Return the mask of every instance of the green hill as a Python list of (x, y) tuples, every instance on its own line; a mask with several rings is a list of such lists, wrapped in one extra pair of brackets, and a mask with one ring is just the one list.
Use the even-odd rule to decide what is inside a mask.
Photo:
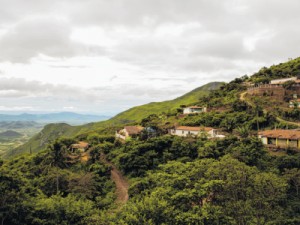
[(159, 114), (164, 112), (168, 113), (174, 111), (181, 105), (189, 105), (194, 103), (198, 101), (200, 97), (208, 94), (212, 90), (216, 90), (224, 83), (220, 82), (213, 82), (197, 88), (186, 94), (173, 100), (161, 102), (155, 102), (135, 107), (123, 112), (108, 120), (95, 123), (91, 123), (80, 126), (72, 126), (64, 123), (52, 124), (46, 125), (43, 130), (28, 141), (28, 142), (8, 154), (4, 156), (7, 157), (18, 154), (31, 151), (36, 152), (48, 146), (46, 145), (60, 136), (71, 137), (85, 133), (100, 130), (112, 126), (120, 126), (123, 124), (134, 122), (138, 122), (142, 119), (152, 114)]
[(42, 131), (33, 137), (26, 143), (13, 150), (8, 153), (3, 157), (10, 157), (10, 156), (31, 151), (33, 152), (37, 152), (42, 149), (48, 144), (52, 141), (56, 139), (61, 136), (72, 136), (76, 134), (80, 128), (80, 126), (73, 126), (63, 123), (59, 123), (57, 124), (49, 124), (44, 127)]
[(161, 102), (154, 102), (140, 106), (134, 107), (117, 115), (113, 118), (111, 120), (115, 122), (127, 123), (130, 122), (139, 121), (144, 118), (152, 114), (159, 114), (165, 112), (171, 112), (175, 110), (182, 105), (190, 105), (194, 103), (198, 102), (199, 98), (205, 95), (211, 91), (211, 90), (215, 90), (219, 88), (223, 83), (219, 82), (213, 82), (197, 88), (186, 94), (173, 100)]

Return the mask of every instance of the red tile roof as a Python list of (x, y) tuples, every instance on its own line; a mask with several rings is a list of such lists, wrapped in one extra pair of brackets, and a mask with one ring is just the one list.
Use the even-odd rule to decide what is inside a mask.
[(267, 130), (265, 131), (259, 132), (259, 136), (260, 135), (271, 138), (288, 139), (299, 140), (300, 138), (300, 130)]
[(210, 127), (200, 127), (184, 126), (179, 126), (175, 128), (177, 129), (175, 130), (179, 130), (194, 131), (203, 131), (208, 132), (214, 129)]
[(124, 128), (128, 133), (130, 135), (139, 134), (144, 128), (140, 126), (125, 126)]

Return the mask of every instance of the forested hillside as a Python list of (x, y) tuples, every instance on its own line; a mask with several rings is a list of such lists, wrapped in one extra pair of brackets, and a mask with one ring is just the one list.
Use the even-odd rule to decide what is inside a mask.
[[(255, 99), (245, 95), (247, 83), (254, 78), (243, 76), (219, 87), (202, 96), (192, 97), (193, 92), (186, 96), (185, 100), (177, 100), (172, 111), (147, 112), (133, 121), (128, 121), (126, 116), (121, 114), (111, 121), (97, 124), (89, 124), (84, 127), (70, 128), (65, 124), (66, 130), (61, 134), (70, 136), (66, 138), (61, 137), (52, 141), (43, 150), (33, 154), (29, 153), (0, 162), (0, 218), (3, 224), (15, 225), (20, 224), (88, 224), (128, 224), (137, 225), (144, 224), (153, 225), (166, 224), (170, 225), (193, 224), (229, 224), (244, 225), (261, 224), (300, 225), (300, 152), (292, 148), (271, 150), (265, 147), (257, 135), (259, 131), (267, 129), (288, 129), (295, 128), (282, 119), (274, 112), (264, 108), (263, 102), (256, 104)], [(181, 137), (168, 134), (168, 129), (176, 126), (213, 127), (224, 134), (225, 139), (210, 138), (206, 135)], [(115, 139), (114, 131), (123, 126), (110, 122), (123, 120), (131, 125), (140, 125), (147, 128), (138, 135), (126, 140)], [(208, 106), (208, 112), (182, 116), (182, 105)], [(281, 68), (297, 66), (299, 59), (272, 67), (272, 77), (280, 78)], [(80, 142), (89, 143), (88, 149), (81, 150), (74, 147)], [(52, 125), (51, 129), (55, 138), (59, 128)], [(129, 197), (119, 201), (120, 192)], [(255, 75), (255, 79), (264, 78), (265, 74)], [(130, 186), (120, 185), (120, 181), (126, 181)], [(299, 73), (298, 68), (293, 74)], [(300, 109), (292, 108), (296, 112)], [(136, 108), (132, 111), (139, 112)]]

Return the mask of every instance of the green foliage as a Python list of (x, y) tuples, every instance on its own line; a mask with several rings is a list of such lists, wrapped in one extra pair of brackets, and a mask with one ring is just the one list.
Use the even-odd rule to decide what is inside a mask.
[(254, 83), (260, 82), (264, 80), (267, 82), (272, 79), (287, 78), (294, 76), (298, 76), (300, 73), (300, 58), (295, 58), (297, 59), (289, 60), (288, 62), (277, 64), (279, 65), (274, 65), (269, 68), (263, 67), (260, 71), (256, 73), (251, 77), (251, 81), (256, 82)]

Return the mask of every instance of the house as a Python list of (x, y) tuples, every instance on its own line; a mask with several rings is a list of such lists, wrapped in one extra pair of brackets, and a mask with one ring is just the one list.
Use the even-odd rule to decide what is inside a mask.
[(184, 137), (189, 136), (198, 136), (202, 134), (208, 135), (206, 136), (209, 138), (223, 138), (226, 136), (218, 134), (217, 130), (213, 128), (209, 127), (199, 127), (183, 126), (179, 126), (172, 129), (170, 129), (169, 132), (172, 135), (180, 136)]
[(191, 114), (200, 113), (207, 112), (207, 108), (205, 107), (193, 106), (188, 107), (184, 108), (183, 113), (184, 114)]
[(71, 147), (71, 151), (73, 152), (78, 151), (82, 152), (86, 151), (89, 147), (89, 143), (81, 141), (75, 144), (72, 144)]
[(291, 100), (289, 103), (289, 107), (292, 108), (296, 108), (294, 107), (299, 108), (300, 108), (300, 99), (293, 99), (295, 100)]
[(262, 141), (263, 144), (269, 146), (269, 147), (286, 148), (290, 147), (291, 148), (300, 149), (300, 130), (284, 130), (280, 129), (278, 130), (268, 130), (260, 132), (259, 132), (258, 136)]
[(136, 137), (141, 133), (144, 128), (141, 126), (125, 126), (124, 129), (121, 130), (116, 132), (115, 136), (117, 137), (115, 138), (119, 138), (125, 140), (130, 137)]

